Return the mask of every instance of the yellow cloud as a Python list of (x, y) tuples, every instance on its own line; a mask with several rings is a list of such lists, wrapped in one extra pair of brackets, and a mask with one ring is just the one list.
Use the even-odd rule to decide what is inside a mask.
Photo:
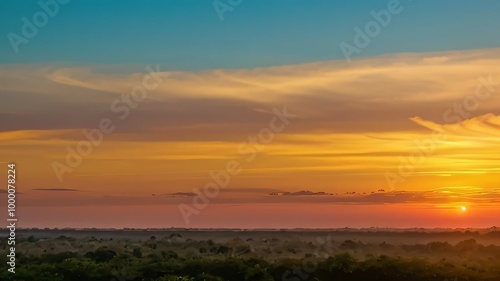
[(452, 124), (440, 124), (430, 121), (425, 120), (419, 117), (410, 118), (412, 121), (422, 126), (432, 130), (438, 132), (450, 135), (468, 136), (475, 137), (500, 137), (500, 116), (497, 116), (491, 113), (465, 120), (461, 122)]

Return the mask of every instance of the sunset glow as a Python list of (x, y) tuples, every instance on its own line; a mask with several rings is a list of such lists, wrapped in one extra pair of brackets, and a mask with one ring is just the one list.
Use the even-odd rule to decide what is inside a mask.
[[(18, 185), (24, 226), (83, 227), (95, 225), (162, 227), (284, 227), (403, 226), (444, 227), (489, 226), (497, 224), (500, 211), (499, 167), (500, 143), (500, 48), (494, 39), (499, 29), (484, 21), (487, 14), (496, 19), (495, 8), (475, 7), (479, 16), (467, 24), (460, 22), (469, 11), (438, 0), (425, 9), (401, 4), (401, 15), (393, 15), (399, 22), (385, 27), (363, 47), (346, 57), (342, 42), (354, 44), (357, 27), (373, 20), (370, 11), (385, 8), (388, 4), (369, 0), (362, 9), (349, 1), (339, 5), (329, 1), (306, 7), (290, 4), (265, 3), (252, 9), (241, 6), (222, 23), (203, 3), (171, 8), (132, 4), (117, 16), (109, 9), (110, 19), (86, 17), (76, 12), (80, 9), (96, 10), (84, 3), (67, 5), (64, 13), (27, 43), (20, 44), (15, 54), (9, 41), (3, 42), (10, 53), (0, 55), (0, 116), (0, 163), (15, 162), (19, 169)], [(13, 24), (3, 28), (3, 35), (21, 30), (25, 10), (11, 6)], [(132, 24), (129, 19), (137, 17), (139, 9), (143, 18)], [(307, 10), (305, 19), (292, 16)], [(414, 22), (428, 17), (437, 22)], [(64, 41), (55, 40), (62, 34), (68, 34)], [(3, 186), (0, 196), (8, 196)], [(262, 11), (258, 18), (251, 11)], [(437, 10), (450, 15), (446, 19)]]
[[(420, 207), (411, 212), (418, 216), (419, 208), (427, 208), (433, 205), (456, 205), (463, 201), (474, 202), (476, 210), (490, 210), (492, 224), (500, 197), (496, 184), (499, 171), (495, 155), (499, 155), (500, 117), (493, 113), (499, 111), (500, 97), (494, 94), (466, 119), (453, 124), (441, 119), (442, 112), (454, 107), (451, 101), (465, 98), (482, 82), (476, 78), (488, 72), (492, 77), (500, 77), (500, 59), (496, 50), (425, 54), (358, 60), (347, 71), (341, 62), (318, 63), (314, 67), (301, 65), (263, 69), (258, 81), (251, 70), (208, 71), (203, 73), (165, 72), (164, 82), (122, 123), (108, 107), (120, 94), (120, 90), (132, 87), (140, 74), (131, 74), (117, 77), (75, 67), (62, 69), (23, 67), (4, 67), (0, 74), (11, 79), (3, 87), (7, 90), (10, 83), (16, 83), (17, 91), (32, 95), (32, 100), (64, 98), (69, 86), (72, 97), (80, 99), (80, 105), (49, 103), (29, 125), (19, 120), (15, 130), (5, 128), (0, 134), (4, 157), (17, 160), (20, 167), (26, 166), (19, 182), (27, 188), (21, 196), (27, 207), (56, 206), (81, 206), (83, 211), (92, 206), (122, 207), (129, 205), (156, 205), (159, 209), (171, 207), (174, 225), (182, 226), (179, 204), (190, 204), (194, 197), (175, 195), (183, 193), (194, 194), (214, 179), (210, 174), (223, 169), (230, 160), (237, 160), (243, 172), (230, 178), (230, 185), (210, 200), (206, 213), (222, 211), (219, 216), (226, 217), (228, 204), (244, 204), (253, 210), (269, 204), (272, 210), (297, 203), (312, 208), (317, 204), (348, 204), (359, 203), (373, 205), (411, 203)], [(81, 132), (98, 126), (101, 115), (116, 119), (116, 132), (103, 136), (103, 142), (75, 168), (54, 170), (54, 162), (65, 165), (70, 151), (78, 151), (78, 141), (87, 141), (86, 134)], [(269, 143), (251, 144), (247, 138), (257, 138), (260, 130), (267, 127), (274, 115), (273, 109), (297, 115)], [(414, 85), (395, 101), (393, 97), (410, 82), (394, 80), (393, 73), (425, 82), (429, 68), (439, 70), (441, 83)], [(331, 195), (271, 196), (272, 192), (297, 192), (302, 190), (327, 193)], [(69, 106), (78, 123), (61, 117), (55, 122), (51, 116)], [(199, 108), (174, 96), (173, 92), (188, 99), (197, 98), (206, 100), (207, 107)], [(84, 111), (85, 105), (96, 104), (97, 113), (89, 115)], [(302, 220), (294, 220), (285, 226), (298, 227), (305, 225)], [(31, 86), (24, 77), (37, 77), (39, 84)], [(244, 218), (248, 212), (235, 210), (231, 213)], [(367, 225), (371, 222), (361, 214), (360, 225)], [(383, 91), (369, 92), (380, 84), (385, 84)], [(447, 57), (446, 62), (428, 60), (434, 57)], [(343, 101), (343, 95), (348, 95), (357, 102)], [(354, 88), (348, 86), (356, 81), (366, 81)], [(231, 225), (225, 217), (226, 226), (237, 226), (241, 220)], [(375, 64), (379, 66), (376, 71), (366, 67)], [(18, 107), (17, 114), (30, 115)], [(459, 205), (460, 210), (465, 213), (468, 207)], [(377, 80), (367, 79), (376, 72)], [(354, 128), (350, 123), (361, 119)], [(218, 118), (218, 112), (227, 112)], [(337, 219), (332, 225), (341, 225)], [(358, 210), (369, 210), (363, 206)]]

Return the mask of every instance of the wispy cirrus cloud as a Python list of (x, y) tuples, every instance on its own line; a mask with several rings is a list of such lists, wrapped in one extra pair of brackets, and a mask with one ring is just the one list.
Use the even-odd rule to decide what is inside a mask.
[[(301, 118), (290, 131), (297, 132), (308, 132), (318, 130), (331, 132), (360, 133), (387, 131), (416, 130), (407, 119), (412, 116), (420, 116), (428, 120), (441, 120), (443, 112), (452, 102), (459, 101), (473, 93), (479, 76), (490, 75), (496, 79), (500, 76), (500, 49), (478, 50), (415, 54), (397, 54), (359, 60), (346, 67), (344, 62), (335, 61), (252, 69), (221, 69), (196, 72), (170, 72), (159, 87), (147, 95), (148, 99), (133, 111), (140, 119), (130, 120), (117, 129), (132, 138), (139, 134), (143, 140), (168, 140), (175, 139), (209, 140), (214, 138), (212, 131), (221, 130), (220, 139), (236, 139), (268, 118), (265, 113), (276, 104), (285, 104), (294, 109)], [(98, 66), (63, 66), (2, 66), (0, 70), (0, 93), (5, 102), (0, 107), (1, 113), (13, 118), (13, 122), (0, 124), (0, 131), (17, 130), (66, 130), (93, 127), (102, 115), (110, 114), (110, 101), (141, 82), (143, 74), (138, 72), (116, 75), (111, 70), (101, 71)], [(493, 96), (489, 102), (481, 105), (478, 115), (499, 111), (499, 97)], [(8, 105), (22, 104), (23, 108), (14, 108)], [(226, 131), (221, 128), (232, 128)]]
[(500, 116), (490, 113), (483, 115), (464, 120), (458, 123), (446, 124), (441, 124), (430, 121), (417, 117), (410, 118), (412, 121), (422, 126), (431, 130), (449, 135), (461, 136), (468, 137), (500, 137)]

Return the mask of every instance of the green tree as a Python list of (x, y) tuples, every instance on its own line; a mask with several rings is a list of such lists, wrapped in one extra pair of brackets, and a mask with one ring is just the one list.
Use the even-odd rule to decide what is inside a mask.
[(143, 255), (142, 252), (141, 248), (137, 247), (133, 249), (133, 251), (132, 255), (137, 258), (142, 258)]

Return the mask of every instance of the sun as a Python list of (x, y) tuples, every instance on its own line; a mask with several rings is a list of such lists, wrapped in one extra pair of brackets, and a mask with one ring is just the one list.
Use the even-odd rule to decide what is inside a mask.
[(462, 212), (466, 212), (467, 211), (467, 207), (465, 206), (461, 206), (460, 208)]

